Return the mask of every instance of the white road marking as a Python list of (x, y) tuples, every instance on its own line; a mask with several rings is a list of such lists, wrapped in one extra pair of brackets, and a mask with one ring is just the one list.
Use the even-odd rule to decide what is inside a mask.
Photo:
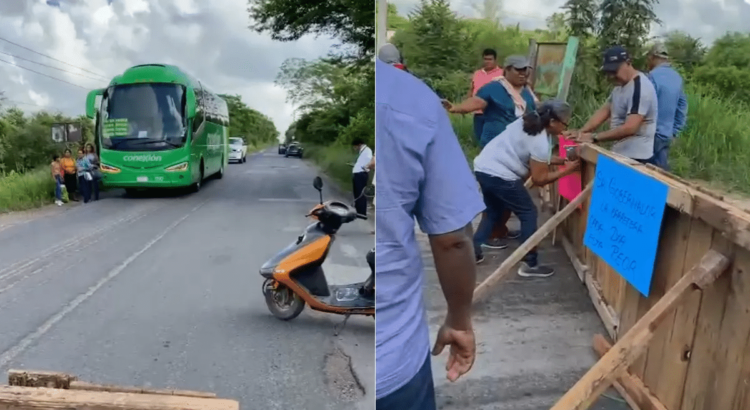
[(98, 291), (102, 287), (111, 280), (115, 278), (140, 256), (147, 251), (167, 235), (171, 231), (192, 214), (204, 205), (208, 201), (203, 201), (179, 219), (170, 225), (158, 235), (152, 239), (142, 248), (130, 256), (112, 270), (104, 277), (86, 291), (78, 296), (70, 302), (60, 311), (51, 317), (33, 332), (25, 337), (17, 344), (0, 355), (0, 368), (4, 368), (13, 360), (46, 333), (55, 325)]

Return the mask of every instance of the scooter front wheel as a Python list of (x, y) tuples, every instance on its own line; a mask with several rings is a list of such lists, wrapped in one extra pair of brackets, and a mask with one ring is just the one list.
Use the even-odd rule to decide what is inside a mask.
[(290, 289), (282, 284), (278, 284), (276, 289), (266, 289), (264, 293), (266, 303), (269, 309), (274, 316), (281, 320), (288, 321), (297, 317), (303, 310), (306, 302)]

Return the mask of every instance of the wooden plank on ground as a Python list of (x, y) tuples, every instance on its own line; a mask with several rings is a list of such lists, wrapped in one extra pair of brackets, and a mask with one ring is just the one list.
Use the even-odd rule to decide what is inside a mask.
[[(680, 409), (688, 366), (690, 361), (690, 354), (693, 344), (697, 319), (700, 308), (702, 294), (701, 290), (694, 290), (676, 310), (673, 323), (669, 328), (670, 334), (661, 354), (663, 369), (669, 376), (660, 378), (655, 386), (651, 385), (653, 391), (668, 409)], [(687, 250), (685, 255), (684, 266), (689, 267), (693, 266), (700, 262), (701, 256), (711, 249), (713, 228), (704, 222), (699, 220), (693, 219), (691, 224)], [(719, 286), (717, 282), (714, 286)]]
[(65, 389), (69, 388), (71, 382), (77, 380), (76, 376), (60, 372), (43, 371), (21, 370), (12, 369), (8, 371), (8, 384), (12, 386), (31, 387), (35, 387), (58, 388)]
[(603, 299), (601, 289), (595, 279), (589, 275), (587, 275), (585, 282), (589, 295), (596, 310), (605, 326), (605, 327), (611, 338), (615, 338), (617, 334), (617, 330), (619, 325), (619, 321), (613, 308)]
[(141, 394), (137, 393), (116, 393), (85, 391), (61, 389), (50, 389), (14, 386), (0, 386), (0, 410), (33, 410), (37, 409), (52, 410), (56, 409), (63, 410), (74, 409), (97, 410), (239, 410), (239, 403), (233, 400), (210, 398), (200, 398), (170, 395)]
[(725, 256), (715, 251), (709, 251), (702, 259), (700, 264), (691, 270), (671, 289), (664, 296), (630, 331), (626, 334), (553, 406), (550, 410), (584, 410), (589, 408), (593, 403), (629, 365), (644, 352), (653, 336), (654, 331), (665, 318), (684, 298), (696, 286), (704, 289), (710, 286), (721, 273), (725, 271), (730, 264), (730, 260)]
[(562, 210), (553, 216), (546, 222), (528, 239), (512, 253), (502, 263), (494, 272), (475, 288), (473, 299), (475, 304), (485, 298), (489, 293), (490, 289), (507, 276), (513, 267), (525, 257), (527, 253), (535, 247), (556, 227), (569, 215), (575, 210), (580, 203), (589, 196), (593, 188), (593, 184), (589, 184), (579, 195)]
[[(726, 300), (726, 296), (729, 291), (730, 279), (729, 275), (721, 275), (713, 286), (703, 290), (700, 305), (692, 349), (689, 353), (690, 357), (683, 392), (682, 404), (680, 410), (706, 410), (705, 404), (707, 395), (707, 385), (712, 386), (713, 380), (718, 370), (715, 358), (717, 347), (719, 343), (720, 329)], [(713, 229), (712, 249), (729, 255), (735, 246), (719, 232)]]
[[(641, 380), (626, 371), (621, 373), (617, 381), (641, 410), (668, 410), (651, 392)], [(603, 335), (598, 334), (593, 337), (593, 348), (599, 357), (603, 357), (611, 348), (611, 344), (607, 341)]]
[(70, 390), (77, 390), (94, 391), (120, 393), (137, 393), (148, 394), (171, 395), (175, 395), (188, 397), (215, 398), (217, 397), (215, 393), (202, 392), (196, 391), (169, 389), (155, 389), (129, 386), (109, 385), (97, 384), (80, 381), (74, 381), (70, 383)]

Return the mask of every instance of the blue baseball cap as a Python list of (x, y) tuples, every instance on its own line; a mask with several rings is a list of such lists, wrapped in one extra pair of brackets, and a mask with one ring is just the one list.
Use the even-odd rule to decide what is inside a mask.
[(623, 63), (630, 61), (630, 56), (626, 49), (622, 46), (614, 46), (609, 48), (604, 52), (603, 57), (603, 65), (602, 63), (601, 71), (612, 73), (616, 72)]

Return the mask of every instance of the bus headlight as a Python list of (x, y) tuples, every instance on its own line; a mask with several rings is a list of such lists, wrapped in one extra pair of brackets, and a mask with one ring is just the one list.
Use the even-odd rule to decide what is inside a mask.
[(177, 172), (186, 171), (188, 168), (188, 162), (185, 162), (166, 168), (165, 171), (172, 172)]
[(100, 163), (100, 169), (102, 173), (109, 173), (114, 174), (119, 173), (122, 171), (120, 169), (112, 166), (107, 165), (102, 163), (101, 165)]

